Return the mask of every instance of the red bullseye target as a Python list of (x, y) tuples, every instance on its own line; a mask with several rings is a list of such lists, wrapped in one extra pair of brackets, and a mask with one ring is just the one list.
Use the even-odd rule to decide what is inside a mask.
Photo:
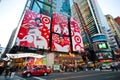
[(75, 42), (80, 43), (81, 43), (81, 38), (79, 36), (75, 36), (74, 38)]
[(43, 17), (42, 19), (43, 23), (48, 24), (50, 23), (50, 19), (47, 17)]

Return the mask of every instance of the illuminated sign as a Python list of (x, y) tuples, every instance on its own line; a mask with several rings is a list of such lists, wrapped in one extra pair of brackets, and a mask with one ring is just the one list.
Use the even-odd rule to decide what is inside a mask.
[(107, 49), (108, 47), (107, 43), (103, 42), (97, 44), (99, 50), (100, 49)]
[(100, 60), (100, 62), (112, 62), (112, 59), (107, 59), (109, 60)]
[(106, 41), (107, 39), (105, 35), (97, 35), (93, 37), (92, 38), (93, 43), (94, 42), (99, 41)]
[(111, 59), (112, 58), (112, 54), (109, 52), (98, 52), (100, 53), (96, 53), (97, 58), (100, 59)]

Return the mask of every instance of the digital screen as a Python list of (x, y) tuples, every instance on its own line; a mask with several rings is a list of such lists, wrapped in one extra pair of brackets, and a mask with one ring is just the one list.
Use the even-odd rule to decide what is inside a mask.
[(108, 59), (112, 58), (112, 54), (109, 52), (100, 52), (102, 53), (98, 52), (100, 53), (96, 53), (97, 58), (100, 59)]
[(97, 43), (98, 49), (107, 49), (108, 47), (107, 43), (103, 42), (102, 43), (98, 43), (98, 45)]

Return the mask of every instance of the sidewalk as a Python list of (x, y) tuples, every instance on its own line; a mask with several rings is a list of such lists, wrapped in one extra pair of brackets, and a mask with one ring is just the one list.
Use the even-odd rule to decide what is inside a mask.
[[(100, 71), (112, 71), (111, 69), (107, 70), (108, 69), (104, 69)], [(99, 69), (95, 69), (95, 71), (99, 71), (101, 70)], [(115, 69), (114, 71), (116, 71)], [(118, 71), (120, 71), (119, 69)]]
[(23, 78), (15, 75), (13, 79), (7, 79), (9, 78), (6, 79), (2, 74), (0, 77), (0, 80), (27, 80)]

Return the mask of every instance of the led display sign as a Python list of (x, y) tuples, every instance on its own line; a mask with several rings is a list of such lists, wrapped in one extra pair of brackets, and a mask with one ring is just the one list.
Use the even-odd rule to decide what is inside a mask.
[(98, 49), (107, 49), (108, 47), (107, 43), (103, 42), (102, 43), (98, 43), (98, 45), (97, 43)]

